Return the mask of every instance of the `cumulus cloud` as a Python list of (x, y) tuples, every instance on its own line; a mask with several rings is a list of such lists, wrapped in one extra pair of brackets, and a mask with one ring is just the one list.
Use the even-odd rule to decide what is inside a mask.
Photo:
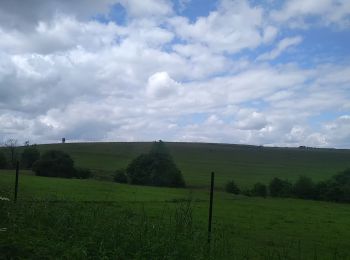
[(330, 145), (334, 145), (337, 147), (348, 148), (350, 144), (350, 115), (343, 115), (330, 122), (325, 123), (324, 125), (323, 132), (323, 136), (322, 136), (325, 140), (326, 144)]
[[(255, 48), (265, 41), (270, 41), (276, 34), (276, 28), (270, 26), (265, 28), (263, 21), (263, 10), (258, 7), (252, 7), (245, 1), (234, 1), (225, 0), (221, 1), (217, 11), (213, 11), (206, 17), (200, 17), (192, 24), (187, 18), (181, 17), (175, 17), (170, 20), (178, 36), (190, 43), (199, 42), (207, 46), (216, 52), (223, 52), (234, 53), (247, 48)], [(265, 30), (262, 34), (261, 30)]]
[(157, 98), (163, 98), (168, 97), (173, 94), (180, 90), (179, 89), (180, 84), (172, 79), (168, 74), (167, 72), (158, 72), (149, 77), (147, 85), (147, 93), (150, 97)]
[(94, 50), (108, 46), (111, 46), (118, 38), (123, 36), (123, 35), (115, 24), (111, 23), (104, 25), (94, 21), (85, 22), (81, 22), (72, 17), (66, 16), (57, 16), (49, 22), (40, 21), (30, 33), (15, 30), (5, 31), (0, 29), (0, 36), (6, 40), (0, 42), (0, 47), (3, 52), (15, 54), (28, 53), (50, 54), (54, 52), (60, 52), (65, 51), (79, 47), (83, 47), (89, 50)]
[[(260, 61), (276, 59), (290, 47), (301, 48), (305, 39), (304, 35), (283, 38), (283, 27), (298, 17), (307, 17), (309, 7), (306, 2), (301, 9), (289, 7), (292, 3), (285, 3), (280, 10), (287, 10), (287, 18), (279, 17), (278, 10), (271, 13), (266, 7), (246, 1), (219, 0), (217, 7), (203, 17), (185, 17), (177, 14), (171, 1), (83, 1), (52, 1), (35, 1), (30, 5), (17, 1), (5, 1), (0, 7), (0, 122), (0, 140), (12, 137), (41, 143), (58, 141), (64, 135), (67, 139), (96, 141), (105, 140), (142, 140), (203, 141), (295, 146), (302, 145), (349, 147), (348, 122), (350, 91), (350, 65), (346, 63), (328, 63), (312, 64), (306, 68), (295, 62), (276, 65)], [(340, 23), (344, 18), (346, 2), (338, 2), (344, 9), (341, 13), (331, 1), (323, 1), (314, 14), (325, 14)], [(126, 10), (128, 16), (122, 24), (108, 18), (114, 4)], [(328, 120), (319, 119), (319, 129), (314, 129), (310, 119), (328, 111), (343, 115)], [(108, 20), (102, 22), (95, 17), (101, 14)], [(271, 19), (280, 22), (274, 25)], [(260, 52), (271, 48), (271, 52)], [(323, 5), (332, 9), (327, 11)]]
[(239, 115), (240, 119), (237, 123), (237, 128), (243, 130), (260, 130), (266, 126), (267, 125), (267, 121), (265, 117), (262, 113), (257, 113), (259, 112), (254, 111), (251, 113), (250, 113), (247, 111), (240, 111)]

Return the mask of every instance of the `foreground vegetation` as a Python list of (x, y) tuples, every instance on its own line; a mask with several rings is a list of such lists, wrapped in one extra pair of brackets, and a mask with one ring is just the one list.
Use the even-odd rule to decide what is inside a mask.
[[(208, 250), (206, 240), (206, 234), (209, 195), (207, 191), (195, 189), (163, 188), (137, 186), (92, 180), (64, 179), (33, 176), (27, 171), (20, 176), (19, 200), (16, 205), (11, 201), (0, 201), (0, 228), (8, 228), (0, 234), (0, 251), (12, 256), (18, 256), (30, 258), (45, 258), (54, 255), (60, 258), (82, 258), (99, 256), (109, 258), (118, 255), (122, 259), (136, 258), (149, 259), (208, 259)], [(213, 240), (211, 252), (212, 259), (313, 259), (350, 259), (350, 232), (347, 228), (350, 224), (350, 205), (293, 199), (259, 198), (232, 195), (218, 190), (214, 196)], [(0, 171), (1, 195), (12, 198), (13, 194), (12, 188), (14, 179), (13, 173)]]
[[(166, 188), (131, 185), (112, 182), (113, 176), (116, 181), (127, 182), (127, 166), (140, 154), (147, 154), (151, 149), (151, 143), (92, 143), (88, 144), (72, 144), (40, 145), (36, 147), (42, 156), (49, 150), (64, 151), (74, 160), (74, 169), (89, 168), (96, 179), (69, 179), (35, 176), (32, 171), (20, 171), (18, 203), (13, 203), (14, 170), (0, 170), (0, 196), (11, 200), (0, 200), (0, 259), (27, 258), (42, 259), (54, 257), (72, 259), (100, 258), (141, 259), (350, 259), (350, 205), (318, 201), (271, 197), (269, 182), (278, 177), (286, 183), (298, 183), (300, 174), (316, 182), (327, 180), (337, 173), (349, 167), (350, 152), (346, 150), (273, 148), (231, 145), (168, 143), (169, 151), (178, 167), (174, 172), (182, 172), (187, 188)], [(211, 170), (216, 172), (214, 202), (212, 243), (210, 249), (207, 243), (208, 189)], [(224, 192), (225, 183), (232, 180), (236, 181), (225, 187), (238, 195)], [(26, 160), (26, 165), (35, 166), (34, 159)], [(243, 196), (237, 193), (248, 192), (256, 197)], [(39, 157), (31, 151), (31, 158)], [(57, 159), (56, 154), (48, 159)], [(21, 153), (22, 146), (16, 150)]]

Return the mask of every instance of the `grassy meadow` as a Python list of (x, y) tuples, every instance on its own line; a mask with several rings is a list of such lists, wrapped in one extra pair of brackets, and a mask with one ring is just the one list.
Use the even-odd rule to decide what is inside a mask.
[[(188, 186), (196, 188), (207, 187), (211, 170), (216, 172), (216, 187), (221, 189), (227, 181), (233, 179), (241, 186), (250, 186), (259, 181), (267, 184), (273, 177), (280, 177), (293, 181), (301, 175), (309, 176), (314, 180), (323, 180), (350, 166), (350, 150), (322, 149), (276, 148), (262, 147), (243, 145), (192, 143), (166, 143), (175, 161), (182, 172)], [(103, 179), (110, 180), (114, 171), (119, 168), (125, 168), (131, 160), (141, 153), (148, 152), (151, 147), (152, 143), (124, 143), (76, 143), (40, 145), (38, 148), (42, 151), (53, 149), (61, 150), (70, 154), (78, 166), (86, 167), (94, 171), (96, 175)]]
[[(43, 259), (57, 258), (70, 259), (237, 259), (350, 259), (350, 205), (337, 203), (291, 199), (246, 197), (223, 192), (222, 187), (226, 181), (233, 179), (242, 187), (249, 187), (258, 181), (267, 183), (273, 176), (294, 180), (301, 174), (309, 176), (315, 180), (322, 180), (350, 166), (350, 150), (319, 149), (265, 148), (250, 146), (207, 144), (167, 143), (176, 163), (182, 171), (188, 187), (184, 189), (135, 186), (110, 182), (113, 171), (126, 166), (139, 153), (149, 151), (150, 143), (84, 143), (72, 144), (40, 145), (39, 150), (59, 149), (68, 152), (78, 165), (92, 169), (99, 179), (86, 180), (51, 178), (34, 176), (30, 171), (21, 171), (18, 200), (16, 204), (11, 201), (0, 201), (0, 229), (6, 228), (0, 234), (0, 259), (28, 258)], [(207, 245), (207, 227), (210, 171), (216, 171), (216, 190), (214, 196), (213, 223), (213, 235), (210, 251)], [(0, 174), (0, 196), (13, 198), (14, 171), (2, 170)]]

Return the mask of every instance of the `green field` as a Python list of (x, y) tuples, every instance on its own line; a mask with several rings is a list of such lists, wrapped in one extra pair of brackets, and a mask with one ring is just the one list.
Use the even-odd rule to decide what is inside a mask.
[[(294, 199), (260, 198), (230, 195), (220, 190), (227, 180), (234, 179), (239, 185), (249, 187), (257, 181), (268, 182), (273, 176), (293, 180), (301, 174), (310, 176), (315, 180), (324, 179), (350, 166), (350, 154), (348, 150), (260, 148), (251, 146), (200, 144), (168, 143), (171, 153), (184, 175), (188, 188), (182, 189), (124, 185), (102, 180), (81, 180), (38, 177), (27, 171), (21, 171), (18, 202), (0, 201), (0, 228), (7, 228), (0, 235), (0, 249), (5, 259), (18, 256), (26, 258), (49, 258), (84, 259), (88, 258), (123, 259), (269, 259), (350, 259), (350, 205), (344, 204)], [(70, 153), (77, 165), (91, 168), (99, 178), (108, 180), (115, 169), (125, 167), (131, 159), (150, 148), (150, 143), (89, 143), (81, 144), (39, 145), (40, 150), (59, 149)], [(212, 250), (208, 251), (206, 236), (209, 197), (208, 188), (210, 171), (215, 171), (217, 187), (214, 198)], [(13, 198), (14, 171), (0, 171), (0, 196)]]
[[(350, 167), (350, 150), (322, 149), (275, 148), (241, 145), (190, 143), (166, 143), (173, 157), (183, 174), (187, 184), (191, 187), (207, 187), (211, 170), (215, 171), (217, 188), (221, 188), (229, 180), (233, 179), (240, 185), (249, 187), (259, 181), (267, 183), (275, 176), (295, 181), (300, 175), (308, 175), (314, 180), (320, 180), (325, 179), (346, 168)], [(86, 167), (93, 170), (96, 175), (104, 179), (110, 179), (114, 171), (119, 168), (125, 168), (131, 160), (141, 153), (148, 152), (151, 147), (152, 143), (78, 143), (70, 144), (61, 144), (39, 145), (41, 151), (52, 149), (62, 150), (70, 154), (78, 166)]]

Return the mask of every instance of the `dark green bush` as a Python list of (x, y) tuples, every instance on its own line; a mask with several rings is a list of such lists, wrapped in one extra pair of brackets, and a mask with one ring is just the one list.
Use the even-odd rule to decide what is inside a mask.
[(269, 184), (269, 188), (270, 194), (272, 197), (291, 197), (292, 195), (292, 185), (289, 181), (280, 179), (275, 177), (276, 178), (273, 178)]
[(126, 172), (128, 178), (131, 184), (149, 185), (156, 186), (180, 187), (184, 187), (185, 183), (180, 170), (178, 169), (171, 156), (167, 149), (162, 141), (154, 142), (151, 152), (147, 154), (140, 155), (133, 160), (127, 167)]
[(161, 154), (143, 154), (134, 159), (128, 166), (126, 171), (131, 183), (133, 184), (150, 185), (159, 186), (182, 187), (185, 185), (181, 173), (176, 166), (172, 160), (168, 157)]
[(36, 175), (41, 176), (54, 177), (58, 177), (71, 178), (76, 177), (76, 170), (74, 167), (74, 162), (69, 155), (61, 151), (52, 150), (46, 152), (33, 164), (32, 169)]
[(40, 153), (38, 149), (34, 146), (26, 146), (23, 151), (21, 155), (21, 166), (27, 169), (33, 168), (32, 167), (35, 161), (39, 160), (40, 156)]
[(115, 182), (120, 183), (127, 183), (127, 177), (125, 173), (125, 169), (120, 169), (116, 170), (114, 175), (113, 178)]
[(329, 181), (322, 181), (315, 184), (315, 199), (320, 200), (327, 200), (327, 196), (326, 195), (328, 191), (329, 187)]
[[(342, 202), (350, 203), (350, 169), (347, 169), (341, 172), (327, 180), (319, 182), (315, 184), (311, 179), (305, 176), (300, 176), (293, 186), (290, 182), (276, 178), (270, 181), (269, 187), (270, 195), (274, 197), (290, 197), (294, 196), (298, 198), (305, 199), (312, 199), (329, 201)], [(252, 192), (254, 195), (254, 188)]]
[(304, 199), (313, 199), (317, 198), (316, 192), (315, 185), (311, 179), (305, 176), (300, 176), (293, 186), (293, 193), (296, 197)]
[(267, 188), (265, 184), (260, 183), (256, 183), (253, 187), (251, 193), (253, 196), (257, 196), (264, 197), (264, 199), (267, 195)]
[(232, 193), (238, 195), (236, 194), (240, 194), (241, 191), (240, 190), (233, 180), (228, 182), (227, 182), (225, 186), (225, 191), (229, 193)]
[(329, 180), (324, 182), (319, 183), (316, 187), (317, 192), (320, 199), (324, 200), (340, 202), (350, 202), (350, 169), (347, 169), (342, 172), (341, 172), (334, 176)]

